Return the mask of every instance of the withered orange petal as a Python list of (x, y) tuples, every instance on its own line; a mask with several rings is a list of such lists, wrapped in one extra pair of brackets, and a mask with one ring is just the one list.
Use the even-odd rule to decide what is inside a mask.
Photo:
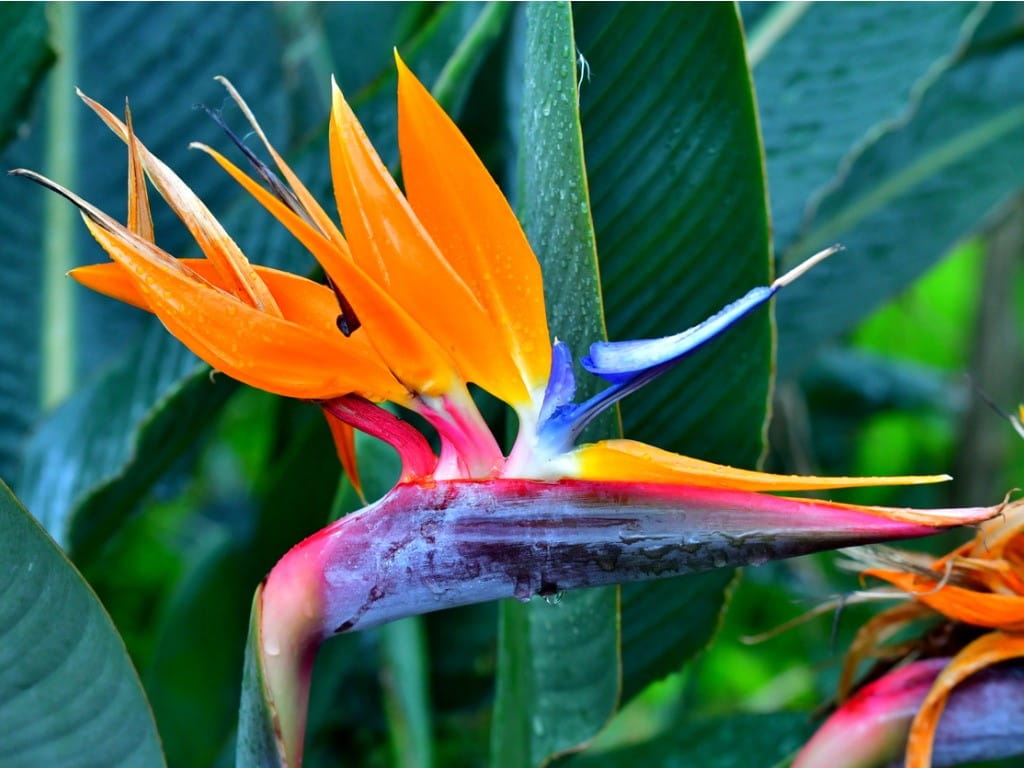
[(891, 583), (946, 617), (980, 627), (997, 628), (1009, 631), (1024, 631), (1024, 596), (987, 593), (952, 585), (940, 586), (940, 581), (910, 573), (872, 569), (866, 573)]
[(976, 639), (963, 648), (940, 673), (913, 720), (908, 739), (905, 768), (930, 768), (935, 732), (950, 693), (959, 683), (984, 668), (1010, 659), (1024, 657), (1024, 635), (1013, 635), (1002, 632), (992, 632)]
[(452, 385), (454, 374), (451, 361), (440, 347), (389, 293), (375, 282), (351, 259), (347, 247), (343, 250), (299, 216), (219, 153), (203, 145), (192, 145), (209, 154), (244, 188), (249, 192), (309, 250), (353, 305), (357, 315), (369, 334), (372, 342), (388, 365), (401, 380), (415, 386), (422, 394), (439, 395), (448, 391)]
[(580, 446), (576, 451), (582, 478), (687, 484), (741, 490), (774, 492), (934, 483), (951, 479), (947, 475), (876, 477), (824, 477), (789, 475), (777, 475), (721, 465), (670, 452), (644, 443), (625, 439), (616, 439)]
[(332, 174), (339, 211), (355, 261), (403, 307), (455, 364), (463, 379), (472, 381), (510, 404), (522, 404), (530, 399), (510, 353), (503, 342), (496, 323), (438, 249), (389, 174), (336, 85), (334, 86), (330, 134)]
[(909, 624), (931, 615), (935, 615), (929, 607), (915, 601), (909, 601), (892, 606), (874, 617), (860, 627), (845, 657), (839, 682), (837, 696), (840, 702), (846, 699), (852, 690), (855, 676), (861, 661), (878, 654), (881, 645), (898, 633)]
[(447, 260), (496, 320), (503, 347), (510, 350), (530, 391), (546, 385), (551, 357), (540, 266), (505, 196), (455, 124), (395, 52), (398, 69), (398, 99), (399, 137), (404, 181), (410, 204)]
[(338, 228), (268, 139), (259, 123), (245, 101), (227, 78), (220, 76), (214, 78), (224, 86), (243, 113), (271, 156), (298, 200), (323, 235), (342, 248), (346, 248), (346, 241)]
[(253, 386), (285, 396), (307, 399), (324, 399), (355, 392), (376, 400), (392, 399), (402, 402), (407, 394), (367, 344), (344, 338), (336, 329), (301, 325), (260, 311), (220, 289), (152, 257), (156, 247), (128, 233), (113, 233), (86, 217), (86, 225), (103, 248), (134, 277), (148, 307), (180, 341), (216, 369)]
[[(270, 314), (277, 314), (278, 310), (271, 296), (239, 248), (194, 192), (167, 166), (148, 150), (136, 136), (133, 146), (137, 149), (139, 159), (154, 185), (189, 230), (203, 252), (214, 264), (226, 285), (231, 286), (231, 293), (255, 307)], [(124, 141), (130, 141), (127, 126), (105, 108), (79, 91), (80, 98)]]
[(138, 142), (135, 138), (132, 123), (130, 110), (126, 102), (125, 113), (125, 123), (128, 137), (127, 141), (129, 152), (128, 185), (128, 207), (127, 226), (130, 231), (151, 242), (155, 242), (155, 236), (144, 171), (139, 154)]

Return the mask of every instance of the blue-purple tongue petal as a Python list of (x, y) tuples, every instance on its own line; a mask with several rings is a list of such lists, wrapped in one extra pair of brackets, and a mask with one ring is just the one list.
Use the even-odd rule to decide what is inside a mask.
[(540, 421), (544, 422), (550, 419), (558, 409), (571, 404), (575, 395), (576, 383), (572, 367), (572, 357), (570, 348), (563, 342), (556, 339), (552, 347), (552, 357), (551, 370), (540, 413)]
[(768, 301), (777, 290), (777, 285), (755, 287), (744, 296), (697, 325), (674, 335), (656, 339), (609, 342), (598, 342), (591, 345), (589, 355), (580, 361), (584, 369), (613, 383), (622, 383), (648, 370), (675, 362), (717, 336), (739, 320)]
[(584, 429), (599, 413), (663, 373), (684, 357), (726, 330), (749, 313), (768, 302), (777, 291), (838, 250), (839, 246), (832, 246), (814, 255), (774, 281), (771, 285), (755, 287), (744, 296), (697, 325), (679, 333), (658, 339), (612, 342), (598, 342), (591, 345), (590, 354), (581, 360), (583, 369), (608, 381), (611, 385), (579, 405), (571, 403), (575, 387), (568, 348), (556, 340), (552, 352), (552, 369), (541, 410), (538, 432), (540, 442), (551, 452), (567, 451)]

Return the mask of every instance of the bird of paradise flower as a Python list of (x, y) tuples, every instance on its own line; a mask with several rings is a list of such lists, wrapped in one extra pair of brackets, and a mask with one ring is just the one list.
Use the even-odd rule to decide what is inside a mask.
[[(999, 517), (982, 523), (974, 538), (940, 558), (931, 558), (914, 553), (882, 549), (858, 554), (864, 574), (889, 582), (896, 590), (875, 590), (875, 597), (903, 597), (901, 602), (876, 616), (860, 628), (846, 657), (839, 686), (841, 700), (847, 698), (860, 663), (870, 657), (899, 661), (922, 656), (932, 656), (901, 666), (863, 687), (827, 720), (798, 755), (793, 768), (861, 768), (888, 764), (905, 742), (905, 768), (921, 768), (1024, 754), (1024, 666), (995, 667), (1003, 662), (1024, 658), (1024, 502), (1008, 504)], [(884, 644), (917, 622), (943, 620), (923, 637)], [(1019, 419), (1013, 426), (1021, 431)]]
[[(279, 561), (256, 593), (247, 675), (266, 697), (266, 727), (282, 765), (299, 766), (312, 659), (324, 638), (409, 615), (467, 603), (667, 576), (868, 542), (925, 535), (943, 527), (987, 519), (993, 508), (924, 511), (840, 504), (765, 493), (940, 481), (948, 477), (830, 478), (773, 475), (721, 466), (624, 439), (576, 445), (584, 428), (602, 412), (762, 305), (779, 290), (834, 250), (822, 252), (768, 286), (758, 287), (696, 327), (662, 339), (594, 343), (580, 365), (608, 383), (603, 392), (576, 403), (574, 366), (567, 347), (549, 336), (539, 265), (506, 199), (456, 126), (398, 57), (399, 136), (405, 195), (391, 178), (338, 87), (334, 84), (329, 139), (334, 194), (345, 234), (287, 165), (229, 82), (222, 80), (276, 165), (277, 173), (239, 142), (259, 181), (207, 146), (192, 145), (209, 154), (308, 249), (325, 271), (326, 284), (251, 264), (196, 195), (135, 137), (129, 113), (124, 122), (83, 95), (83, 99), (129, 147), (129, 211), (125, 226), (44, 176), (17, 170), (72, 200), (112, 262), (72, 270), (73, 278), (93, 289), (151, 312), (186, 346), (217, 370), (269, 392), (316, 402), (324, 409), (348, 475), (358, 484), (353, 427), (393, 445), (403, 462), (399, 482), (387, 496), (299, 543)], [(155, 245), (145, 181), (147, 177), (192, 233), (206, 258), (178, 260)], [(518, 418), (518, 436), (506, 455), (469, 394), (472, 383), (512, 406)], [(435, 429), (441, 449), (436, 453), (422, 432), (378, 404), (386, 401), (420, 415)]]

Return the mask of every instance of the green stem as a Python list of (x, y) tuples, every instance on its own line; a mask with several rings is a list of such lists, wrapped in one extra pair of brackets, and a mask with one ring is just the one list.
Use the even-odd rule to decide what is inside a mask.
[(774, 46), (776, 42), (788, 32), (810, 7), (811, 2), (779, 2), (766, 12), (759, 23), (750, 30), (747, 36), (747, 58), (749, 66), (752, 70), (763, 59)]
[[(41, 380), (41, 402), (44, 407), (51, 407), (64, 398), (72, 389), (75, 365), (74, 324), (74, 294), (65, 275), (75, 264), (75, 211), (57, 196), (51, 195), (45, 199), (45, 226), (42, 245), (43, 257), (43, 346)], [(73, 3), (60, 3), (48, 7), (53, 45), (58, 54), (58, 60), (52, 71), (48, 92), (45, 161), (46, 174), (69, 187), (75, 187), (76, 157), (75, 141), (77, 112), (74, 108), (73, 92), (77, 75), (77, 9)]]
[(513, 7), (511, 3), (497, 2), (489, 4), (480, 14), (445, 65), (432, 88), (432, 92), (436, 100), (450, 112), (458, 110), (459, 104), (468, 84), (472, 81), (472, 73), (479, 66), (483, 59), (483, 52), (487, 50), (499, 36)]

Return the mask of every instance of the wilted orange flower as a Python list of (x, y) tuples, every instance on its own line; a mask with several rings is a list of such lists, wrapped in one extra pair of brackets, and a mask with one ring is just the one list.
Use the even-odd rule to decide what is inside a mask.
[[(908, 704), (914, 713), (906, 740), (905, 768), (928, 768), (932, 765), (933, 745), (938, 724), (951, 694), (963, 682), (981, 670), (1001, 662), (1024, 657), (1024, 501), (1005, 505), (998, 517), (980, 524), (976, 537), (946, 555), (935, 559), (913, 553), (882, 549), (857, 556), (868, 565), (862, 573), (894, 585), (909, 599), (879, 614), (860, 628), (846, 657), (839, 687), (841, 700), (849, 694), (857, 668), (865, 658), (876, 657), (891, 659), (913, 658), (922, 649), (922, 639), (885, 645), (913, 623), (935, 617), (952, 622), (941, 635), (948, 637), (957, 626), (983, 631), (966, 633), (970, 639), (946, 662), (934, 659), (928, 669), (906, 673), (932, 682), (923, 699), (902, 680), (903, 670), (891, 673), (871, 687), (873, 706), (857, 699), (840, 708), (821, 728), (793, 765), (810, 768), (837, 751), (841, 733), (859, 729), (897, 734)], [(864, 754), (852, 759), (860, 760), (869, 752), (883, 755), (877, 744), (864, 747)]]

